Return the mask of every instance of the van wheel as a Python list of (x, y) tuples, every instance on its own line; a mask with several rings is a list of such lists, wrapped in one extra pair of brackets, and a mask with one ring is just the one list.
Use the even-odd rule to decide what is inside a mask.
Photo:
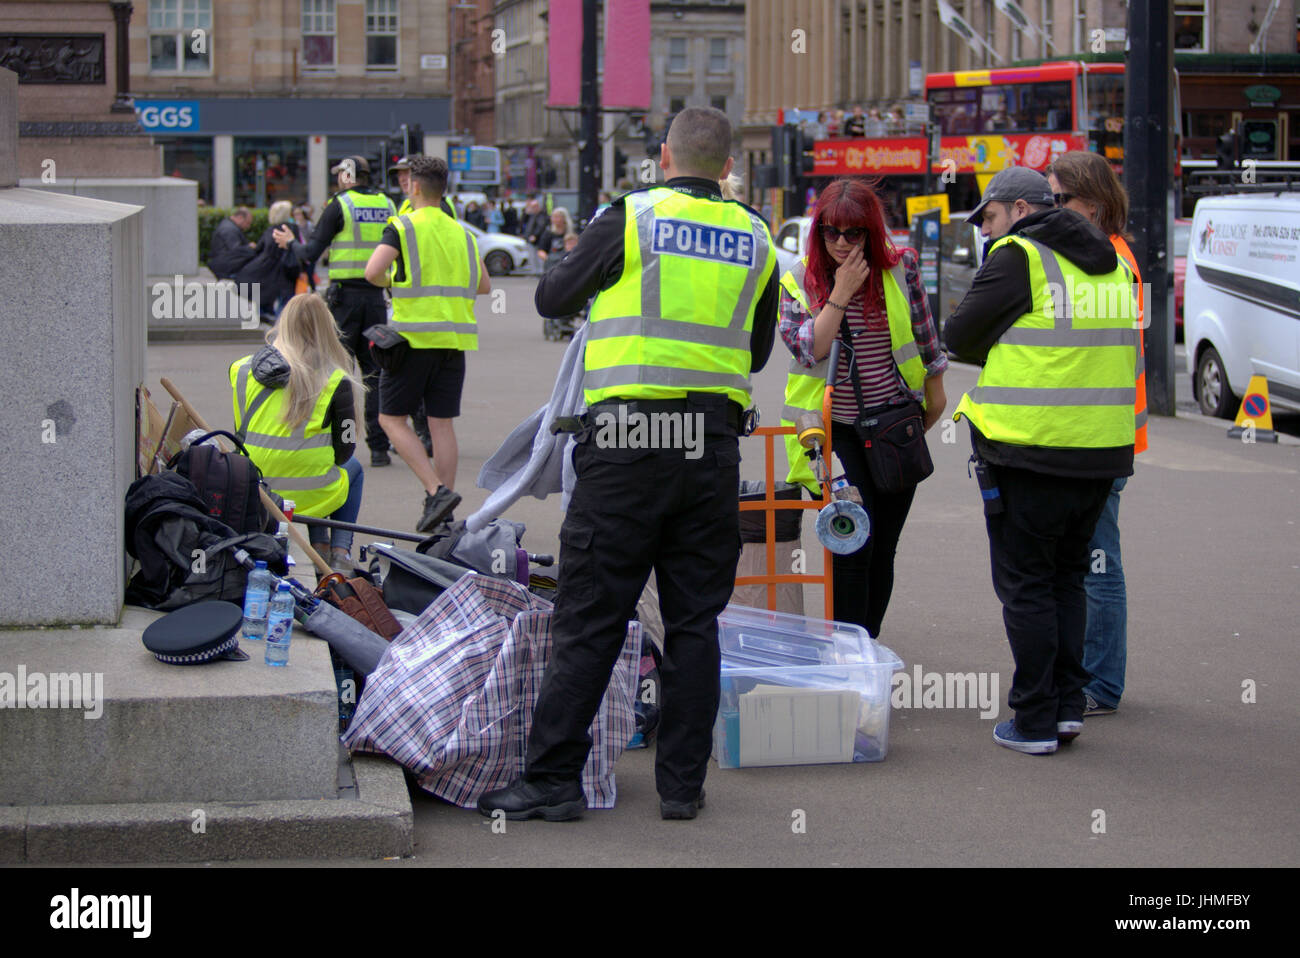
[(1201, 410), (1205, 415), (1221, 418), (1232, 418), (1239, 399), (1231, 391), (1221, 358), (1213, 347), (1208, 347), (1202, 355), (1198, 363), (1196, 381), (1198, 402)]

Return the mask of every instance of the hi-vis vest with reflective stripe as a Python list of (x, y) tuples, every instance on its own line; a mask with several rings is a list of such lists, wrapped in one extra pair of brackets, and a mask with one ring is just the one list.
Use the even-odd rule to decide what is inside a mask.
[(252, 357), (248, 355), (230, 367), (236, 431), (245, 430), (244, 443), (252, 460), (262, 472), (268, 486), (283, 497), (294, 500), (297, 513), (322, 518), (335, 511), (347, 498), (349, 487), (347, 473), (335, 464), (330, 425), (324, 422), (327, 409), (344, 374), (336, 368), (304, 424), (291, 428), (284, 420), (288, 396), (285, 388), (267, 389), (250, 375)]
[[(1147, 431), (1147, 408), (1143, 334), (1139, 333), (1136, 337), (1137, 353), (1137, 366), (1135, 412), (1135, 454), (1143, 452), (1148, 448)], [(1123, 260), (1129, 267), (1138, 286), (1138, 315), (1145, 328), (1145, 303), (1141, 275), (1132, 252), (1124, 238), (1117, 234), (1110, 237), (1112, 243)]]
[(331, 281), (346, 279), (364, 278), (365, 266), (382, 237), (384, 226), (395, 211), (391, 202), (386, 196), (376, 193), (363, 193), (344, 189), (337, 197), (344, 223), (329, 245), (329, 277)]
[(477, 349), (474, 301), (479, 280), (479, 255), (475, 239), (467, 229), (435, 207), (424, 207), (393, 219), (399, 238), (405, 279), (393, 281), (391, 289), (393, 310), (391, 325), (406, 338), (413, 348), (424, 349), (444, 348), (472, 351)]
[(1073, 448), (1110, 448), (1134, 445), (1137, 308), (1129, 270), (1122, 260), (1111, 274), (1092, 277), (1039, 242), (1011, 234), (991, 246), (990, 253), (1011, 242), (1023, 248), (1027, 258), (1032, 299), (1031, 311), (1017, 319), (992, 348), (974, 389), (962, 397), (953, 419), (965, 416), (988, 439), (1008, 444)]
[[(893, 358), (909, 390), (923, 392), (925, 369), (913, 332), (903, 265), (899, 264), (889, 271), (883, 283)], [(824, 359), (811, 367), (805, 367), (793, 355), (790, 360), (781, 425), (793, 427), (800, 415), (809, 412), (821, 417), (828, 359)], [(785, 440), (788, 461), (790, 465), (787, 482), (804, 484), (817, 496), (821, 491), (805, 452), (794, 435), (786, 435)], [(812, 311), (803, 288), (806, 265), (806, 258), (781, 278), (782, 287), (811, 315)]]
[(624, 268), (616, 284), (598, 294), (590, 311), (585, 358), (584, 395), (588, 406), (607, 399), (671, 399), (684, 397), (689, 392), (720, 393), (747, 408), (750, 400), (750, 336), (756, 305), (775, 267), (775, 254), (767, 228), (761, 219), (737, 203), (698, 197), (663, 186), (625, 196)]

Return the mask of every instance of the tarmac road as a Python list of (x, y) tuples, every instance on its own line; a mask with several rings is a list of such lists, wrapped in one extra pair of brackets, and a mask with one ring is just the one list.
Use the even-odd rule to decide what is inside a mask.
[[(976, 487), (966, 474), (967, 428), (938, 426), (929, 434), (937, 472), (920, 487), (899, 548), (894, 595), (881, 639), (906, 662), (905, 672), (976, 673), (998, 684), (998, 717), (981, 718), (979, 708), (900, 708), (893, 710), (888, 759), (880, 764), (710, 770), (707, 806), (695, 823), (659, 821), (651, 751), (628, 752), (618, 763), (618, 806), (570, 824), (510, 823), (502, 835), (475, 812), (453, 808), (413, 788), (417, 855), (401, 862), (341, 862), (398, 867), (414, 865), (786, 865), (1293, 866), (1300, 863), (1300, 762), (1294, 740), (1300, 717), (1300, 660), (1295, 653), (1300, 589), (1300, 443), (1248, 445), (1225, 438), (1226, 423), (1183, 414), (1151, 419), (1150, 445), (1122, 497), (1123, 558), (1129, 591), (1129, 685), (1118, 714), (1089, 720), (1079, 741), (1050, 757), (1023, 756), (993, 744), (994, 721), (1005, 717), (1012, 664), (990, 578), (986, 536)], [(532, 303), (532, 278), (493, 279), (500, 296), (479, 299), (480, 351), (470, 357), (463, 416), (459, 421), (461, 517), (485, 498), (472, 479), (509, 430), (547, 400), (564, 345), (545, 342)], [(216, 425), (229, 427), (232, 419), (226, 366), (252, 349), (239, 343), (182, 343), (150, 347), (150, 384), (167, 374)], [(367, 472), (361, 522), (411, 529), (423, 495), (403, 463)], [(508, 514), (529, 527), (523, 544), (532, 551), (558, 551), (559, 501), (519, 501)], [(770, 366), (755, 378), (755, 394), (770, 426), (779, 416), (787, 356), (778, 342)], [(976, 378), (976, 369), (955, 364), (946, 381), (950, 411)], [(761, 445), (743, 442), (745, 476), (762, 477)], [(1190, 402), (1190, 386), (1179, 364), (1180, 401)], [(806, 608), (820, 608), (818, 590), (808, 589)], [(804, 541), (812, 556), (813, 536), (806, 522)]]

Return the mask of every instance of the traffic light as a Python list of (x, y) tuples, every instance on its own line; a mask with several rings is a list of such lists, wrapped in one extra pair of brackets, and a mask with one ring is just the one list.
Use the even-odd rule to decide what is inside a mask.
[(1216, 152), (1217, 152), (1217, 165), (1219, 169), (1235, 169), (1239, 163), (1240, 141), (1237, 130), (1229, 130), (1218, 137)]
[(792, 183), (798, 183), (800, 179), (813, 175), (815, 167), (814, 142), (801, 128), (793, 127), (792, 132), (789, 160)]
[(405, 155), (410, 156), (418, 154), (423, 154), (424, 140), (424, 136), (421, 124), (414, 124), (407, 127), (407, 138)]
[(616, 146), (613, 152), (613, 176), (616, 183), (627, 176), (627, 167), (629, 162), (629, 158), (621, 149)]

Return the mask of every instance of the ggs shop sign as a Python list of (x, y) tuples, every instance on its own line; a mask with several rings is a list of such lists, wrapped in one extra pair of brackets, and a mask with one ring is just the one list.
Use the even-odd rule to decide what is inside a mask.
[(199, 101), (175, 101), (136, 101), (136, 112), (143, 129), (151, 133), (167, 133), (198, 132), (200, 124)]

